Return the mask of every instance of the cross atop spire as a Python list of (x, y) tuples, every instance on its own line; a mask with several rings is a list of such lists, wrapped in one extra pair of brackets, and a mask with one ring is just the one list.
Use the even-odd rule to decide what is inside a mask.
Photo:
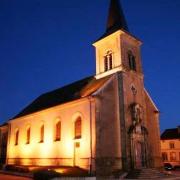
[(110, 34), (120, 29), (122, 29), (126, 31), (129, 31), (128, 28), (123, 12), (121, 6), (119, 2), (119, 0), (111, 0), (109, 9), (109, 13), (107, 22), (106, 33), (109, 34)]

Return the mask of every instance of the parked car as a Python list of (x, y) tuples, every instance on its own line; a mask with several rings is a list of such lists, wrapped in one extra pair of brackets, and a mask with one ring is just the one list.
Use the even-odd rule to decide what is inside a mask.
[(164, 169), (167, 170), (173, 170), (175, 168), (169, 163), (164, 163)]

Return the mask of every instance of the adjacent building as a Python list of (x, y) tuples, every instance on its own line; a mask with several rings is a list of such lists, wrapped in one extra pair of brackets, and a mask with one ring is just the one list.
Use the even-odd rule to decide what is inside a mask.
[(162, 158), (164, 163), (169, 163), (174, 167), (179, 166), (180, 168), (180, 126), (176, 127), (178, 128), (171, 129), (167, 129), (162, 133), (161, 138), (161, 144)]
[(7, 164), (11, 164), (40, 166), (78, 166), (92, 171), (101, 172), (120, 170), (126, 170), (134, 168), (153, 167), (161, 167), (160, 133), (159, 128), (159, 112), (153, 101), (144, 86), (144, 77), (141, 59), (141, 48), (142, 42), (130, 33), (120, 5), (118, 0), (111, 0), (108, 17), (106, 31), (94, 44), (96, 55), (96, 74), (73, 83), (53, 91), (44, 94), (39, 97), (12, 119), (8, 121), (9, 131), (8, 130)]
[(3, 164), (7, 163), (6, 162), (7, 147), (8, 137), (8, 124), (6, 123), (0, 126), (0, 165)]

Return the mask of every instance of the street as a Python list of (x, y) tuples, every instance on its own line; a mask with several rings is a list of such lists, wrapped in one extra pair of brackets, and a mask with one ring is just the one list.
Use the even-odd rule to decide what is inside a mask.
[[(32, 178), (29, 178), (17, 176), (10, 175), (0, 174), (0, 180), (32, 180)], [(174, 170), (172, 171), (167, 171), (168, 173), (173, 175), (177, 176), (176, 178), (169, 178), (172, 180), (180, 180), (178, 179), (180, 178), (177, 179), (178, 176), (179, 178), (180, 177), (180, 170)]]
[(14, 176), (8, 175), (0, 174), (0, 180), (33, 180), (31, 178), (27, 178), (18, 176)]

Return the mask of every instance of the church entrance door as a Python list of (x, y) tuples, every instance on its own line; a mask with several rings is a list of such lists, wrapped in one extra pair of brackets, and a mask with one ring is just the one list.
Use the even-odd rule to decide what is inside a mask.
[(142, 156), (142, 152), (143, 154), (142, 149), (142, 144), (139, 142), (137, 142), (135, 146), (136, 146), (135, 149), (135, 166), (137, 169), (142, 168), (142, 160), (143, 162)]
[(148, 164), (147, 159), (147, 136), (148, 134), (146, 128), (142, 126), (131, 126), (129, 134), (130, 132), (131, 149), (131, 164), (132, 168), (139, 169), (141, 169), (143, 167), (147, 167)]

